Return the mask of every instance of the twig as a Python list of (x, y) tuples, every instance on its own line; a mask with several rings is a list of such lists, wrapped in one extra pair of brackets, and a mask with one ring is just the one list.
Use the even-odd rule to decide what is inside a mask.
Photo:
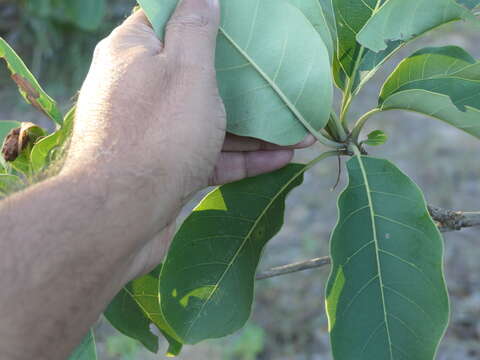
[(429, 211), (432, 217), (436, 222), (442, 232), (457, 231), (462, 229), (471, 227), (480, 226), (480, 212), (470, 212), (447, 210), (432, 206), (429, 206)]
[[(432, 217), (436, 222), (441, 232), (448, 232), (458, 230), (465, 228), (480, 226), (480, 212), (470, 212), (447, 210), (431, 206), (429, 206), (429, 211)], [(261, 273), (257, 274), (256, 280), (261, 280), (306, 270), (324, 267), (331, 263), (331, 259), (328, 257), (322, 257), (271, 268)]]
[(329, 265), (331, 261), (329, 257), (320, 257), (322, 258), (317, 258), (301, 262), (294, 263), (282, 266), (275, 267), (257, 275), (255, 280), (260, 280), (278, 276), (287, 274), (306, 270), (316, 268), (322, 267), (326, 265)]

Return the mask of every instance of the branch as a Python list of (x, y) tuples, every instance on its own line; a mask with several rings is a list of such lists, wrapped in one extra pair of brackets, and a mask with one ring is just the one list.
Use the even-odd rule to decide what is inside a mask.
[[(468, 212), (447, 210), (431, 206), (429, 206), (429, 211), (432, 217), (436, 222), (441, 232), (446, 232), (458, 230), (465, 228), (480, 226), (480, 212)], [(256, 280), (261, 280), (306, 270), (324, 267), (331, 263), (330, 257), (322, 257), (305, 261), (274, 267), (256, 275)]]
[(436, 221), (440, 231), (445, 232), (460, 230), (466, 228), (480, 226), (480, 212), (469, 212), (448, 210), (442, 209), (437, 207), (429, 206), (429, 211), (433, 219)]
[(320, 257), (322, 258), (317, 258), (301, 262), (294, 263), (282, 266), (274, 267), (262, 273), (256, 275), (256, 280), (261, 280), (269, 278), (287, 274), (306, 270), (316, 268), (322, 267), (330, 264), (331, 262), (330, 257)]

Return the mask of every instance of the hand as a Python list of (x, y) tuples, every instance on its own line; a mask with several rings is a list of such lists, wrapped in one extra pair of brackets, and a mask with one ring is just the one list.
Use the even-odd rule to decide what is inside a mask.
[[(181, 208), (195, 192), (209, 185), (218, 185), (275, 170), (286, 165), (293, 156), (293, 148), (283, 148), (257, 140), (226, 134), (226, 115), (217, 87), (215, 72), (215, 47), (220, 15), (218, 0), (182, 0), (166, 28), (165, 45), (158, 39), (143, 12), (139, 10), (97, 46), (91, 68), (80, 94), (74, 131), (65, 169), (79, 171), (88, 168), (99, 181), (136, 195), (129, 200), (144, 202), (145, 216), (150, 216), (150, 227), (138, 247), (138, 254), (133, 261), (129, 278), (148, 270), (160, 262), (171, 240), (175, 218)], [(314, 137), (309, 137), (296, 148), (312, 145)]]

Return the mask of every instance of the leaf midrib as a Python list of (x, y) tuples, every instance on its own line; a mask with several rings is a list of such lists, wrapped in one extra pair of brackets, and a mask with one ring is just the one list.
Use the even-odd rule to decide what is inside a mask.
[(376, 225), (375, 215), (369, 182), (366, 170), (363, 163), (362, 156), (357, 148), (355, 148), (355, 156), (357, 157), (364, 182), (365, 190), (367, 194), (368, 204), (372, 227), (374, 246), (375, 244), (375, 252), (378, 274), (378, 276), (381, 294), (382, 305), (384, 316), (384, 322), (386, 329), (388, 341), (390, 355), (390, 359), (393, 360), (393, 351), (388, 320), (384, 290), (384, 285), (383, 280), (380, 260), (379, 253), (379, 248)]
[(278, 198), (292, 183), (308, 169), (308, 166), (303, 166), (297, 174), (290, 179), (277, 193), (269, 202), (258, 216), (257, 220), (253, 223), (251, 228), (247, 234), (246, 233), (245, 239), (232, 257), (232, 259), (227, 266), (219, 279), (214, 286), (213, 290), (202, 305), (194, 319), (191, 323), (184, 337), (187, 338), (191, 330), (198, 320), (206, 305), (208, 304), (226, 275), (230, 270), (233, 265), (238, 258), (239, 254), (250, 239), (254, 231), (267, 212)]
[[(385, 101), (391, 96), (398, 93), (408, 90), (416, 90), (414, 89), (408, 89), (402, 90), (402, 88), (417, 82), (432, 80), (460, 80), (468, 82), (476, 83), (480, 84), (480, 80), (472, 79), (464, 78), (466, 77), (452, 76), (456, 74), (454, 72), (452, 75), (444, 74), (421, 78), (407, 81), (401, 84), (401, 86), (397, 86), (388, 94), (384, 97)], [(428, 91), (433, 93), (437, 93), (439, 92), (433, 91)], [(382, 92), (380, 95), (382, 96)]]
[[(126, 286), (121, 290), (124, 290), (132, 299), (139, 307), (150, 321), (153, 324), (162, 332), (166, 332), (172, 339), (180, 343), (180, 339), (176, 338), (178, 337), (177, 335), (166, 321), (164, 321), (164, 325), (168, 328), (166, 329), (162, 329), (153, 318), (150, 312), (146, 310), (146, 308), (139, 302), (134, 294), (129, 290), (127, 286)], [(158, 295), (159, 312), (160, 310), (159, 314), (165, 319), (160, 304), (160, 298)]]
[[(317, 131), (303, 116), (297, 108), (288, 98), (283, 92), (276, 84), (256, 63), (235, 41), (222, 26), (218, 29), (229, 42), (245, 59), (262, 77), (277, 94), (287, 107), (293, 114), (302, 125), (314, 135)], [(251, 26), (255, 26), (254, 24)]]

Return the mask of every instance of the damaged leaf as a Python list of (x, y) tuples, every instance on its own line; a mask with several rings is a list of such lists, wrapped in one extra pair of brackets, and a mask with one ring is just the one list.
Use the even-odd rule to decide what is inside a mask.
[(55, 101), (44, 91), (35, 78), (20, 58), (4, 39), (0, 37), (0, 58), (3, 58), (6, 62), (9, 70), (10, 70), (12, 79), (16, 83), (21, 94), (28, 103), (44, 114), (57, 124), (62, 125), (62, 116)]

